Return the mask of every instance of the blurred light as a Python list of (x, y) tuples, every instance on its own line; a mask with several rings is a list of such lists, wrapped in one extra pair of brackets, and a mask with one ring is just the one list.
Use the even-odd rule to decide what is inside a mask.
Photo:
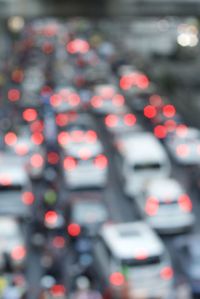
[(117, 94), (113, 96), (112, 101), (114, 105), (119, 107), (124, 105), (125, 100), (123, 96), (119, 94)]
[(62, 248), (65, 246), (65, 241), (64, 237), (60, 236), (56, 236), (55, 238), (54, 236), (53, 242), (52, 242), (54, 247), (61, 249)]
[(87, 41), (80, 39), (76, 39), (72, 41), (71, 41), (67, 44), (66, 49), (70, 54), (81, 53), (83, 54), (88, 52), (90, 48), (89, 43)]
[(43, 166), (44, 161), (43, 157), (39, 154), (35, 154), (33, 155), (32, 156), (30, 160), (31, 164), (34, 168), (39, 168)]
[(166, 137), (167, 133), (166, 127), (162, 125), (159, 125), (155, 127), (154, 130), (154, 134), (157, 138), (162, 139)]
[(118, 122), (118, 118), (117, 115), (111, 114), (110, 114), (106, 116), (105, 119), (105, 123), (107, 127), (114, 127), (116, 126)]
[(10, 89), (8, 92), (8, 99), (13, 102), (18, 101), (20, 98), (20, 91), (17, 89)]
[(17, 260), (21, 260), (25, 258), (26, 254), (26, 248), (25, 250), (24, 246), (19, 246), (15, 247), (11, 252), (11, 255), (12, 259)]
[(58, 214), (54, 211), (49, 211), (45, 213), (45, 218), (44, 216), (45, 222), (48, 226), (49, 225), (55, 225), (58, 219)]
[(69, 140), (69, 134), (66, 132), (60, 132), (58, 135), (58, 143), (63, 146), (67, 144)]
[(15, 151), (17, 155), (22, 156), (26, 155), (27, 153), (28, 155), (29, 149), (27, 144), (17, 144), (15, 147)]
[(95, 131), (91, 130), (87, 131), (85, 135), (86, 139), (88, 142), (92, 142), (92, 143), (96, 141), (97, 139), (97, 133)]
[(165, 280), (169, 280), (173, 278), (174, 272), (173, 274), (173, 270), (172, 268), (168, 266), (169, 267), (165, 267), (161, 270), (160, 274), (161, 278)]
[(116, 286), (120, 286), (124, 284), (125, 280), (123, 274), (119, 272), (115, 272), (111, 274), (109, 280), (112, 285)]
[(83, 160), (88, 160), (91, 156), (91, 151), (87, 148), (86, 147), (79, 150), (79, 157)]
[(23, 115), (23, 119), (28, 122), (30, 122), (34, 121), (37, 117), (37, 112), (36, 110), (31, 108), (26, 108), (28, 109), (24, 110)]
[(63, 113), (58, 113), (60, 114), (56, 115), (56, 124), (61, 127), (67, 125), (68, 121), (68, 115)]
[(68, 234), (73, 237), (77, 237), (80, 233), (81, 231), (81, 229), (79, 225), (75, 223), (71, 223), (67, 228)]
[(155, 117), (157, 112), (156, 113), (156, 108), (154, 106), (148, 105), (144, 107), (144, 116), (150, 119)]
[(31, 137), (32, 142), (37, 145), (41, 145), (43, 143), (44, 139), (43, 133), (42, 135), (40, 132), (36, 132), (32, 134)]
[(124, 121), (125, 125), (130, 126), (131, 126), (135, 125), (136, 121), (136, 118), (134, 114), (126, 114), (124, 117)]
[(107, 167), (108, 163), (108, 160), (106, 156), (104, 155), (100, 155), (96, 157), (94, 163), (95, 161), (95, 166), (99, 168), (99, 169), (103, 169)]
[(150, 104), (156, 107), (158, 107), (162, 106), (163, 102), (162, 98), (158, 95), (154, 94), (155, 95), (150, 96), (149, 100)]
[(176, 110), (174, 106), (169, 104), (167, 106), (166, 104), (163, 108), (163, 115), (168, 118), (173, 117), (175, 116), (176, 112)]
[(187, 144), (179, 144), (176, 148), (176, 152), (178, 156), (183, 157), (184, 157), (188, 156), (189, 152), (189, 148)]
[(157, 199), (157, 198), (150, 196), (152, 197), (147, 198), (145, 207), (145, 211), (148, 216), (155, 216), (157, 214), (159, 207), (159, 203)]
[(16, 33), (20, 32), (23, 28), (25, 24), (24, 18), (19, 16), (13, 16), (9, 18), (8, 21), (8, 26), (9, 30), (15, 33)]
[(184, 194), (180, 196), (178, 200), (180, 207), (184, 212), (191, 212), (192, 210), (192, 202), (190, 198), (187, 194)]
[(51, 96), (50, 99), (50, 103), (53, 107), (57, 107), (61, 105), (62, 101), (62, 96), (58, 94), (55, 94)]
[(34, 194), (31, 192), (24, 192), (22, 195), (22, 202), (26, 205), (32, 205), (35, 199)]
[(10, 146), (14, 145), (17, 141), (17, 137), (15, 133), (13, 132), (9, 132), (4, 136), (4, 140), (6, 144)]
[(65, 169), (70, 171), (74, 169), (75, 168), (77, 163), (75, 159), (72, 157), (66, 157), (64, 160), (64, 167)]
[(59, 155), (55, 152), (52, 152), (48, 153), (47, 157), (48, 163), (49, 163), (54, 165), (58, 163), (59, 159)]
[(57, 285), (59, 284), (55, 285), (51, 288), (50, 292), (53, 297), (55, 296), (57, 299), (57, 297), (61, 297), (64, 298), (62, 297), (65, 293), (65, 287), (62, 285)]

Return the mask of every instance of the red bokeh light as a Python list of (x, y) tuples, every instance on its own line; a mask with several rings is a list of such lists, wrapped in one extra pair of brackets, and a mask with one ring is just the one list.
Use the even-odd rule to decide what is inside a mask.
[(155, 117), (157, 112), (155, 107), (151, 105), (148, 105), (144, 107), (144, 115), (145, 117), (150, 119)]
[(79, 225), (75, 223), (71, 223), (67, 228), (68, 234), (73, 237), (77, 237), (80, 233), (81, 231), (81, 229)]
[(65, 169), (70, 171), (74, 169), (75, 168), (77, 163), (75, 159), (72, 157), (66, 157), (64, 160), (64, 167)]
[(4, 140), (6, 144), (7, 145), (11, 146), (14, 145), (17, 141), (17, 137), (15, 133), (13, 132), (9, 132), (4, 136)]
[(27, 192), (29, 191), (25, 192), (22, 194), (22, 202), (26, 205), (32, 205), (35, 199), (34, 194), (31, 192)]
[(20, 98), (20, 91), (17, 89), (10, 89), (8, 92), (8, 99), (13, 102), (18, 101)]
[(17, 260), (21, 260), (25, 258), (26, 254), (26, 248), (25, 250), (24, 246), (19, 246), (15, 247), (11, 252), (11, 255), (12, 259)]
[(169, 267), (165, 267), (161, 270), (160, 274), (161, 278), (165, 280), (169, 280), (173, 278), (174, 273), (172, 268), (168, 266)]
[(112, 273), (110, 276), (109, 280), (112, 285), (116, 286), (120, 286), (124, 284), (125, 280), (125, 279), (122, 273), (118, 272), (114, 272), (116, 273)]
[(37, 112), (36, 110), (31, 108), (27, 108), (23, 113), (23, 119), (28, 122), (30, 122), (34, 121), (37, 117)]
[(59, 155), (55, 152), (50, 152), (49, 154), (48, 152), (47, 159), (49, 163), (54, 165), (58, 163), (59, 161)]
[(176, 113), (176, 110), (174, 106), (169, 104), (164, 106), (162, 112), (163, 110), (163, 115), (168, 118), (174, 117)]
[(44, 161), (43, 157), (39, 154), (34, 154), (30, 159), (31, 165), (35, 168), (39, 168), (43, 166)]
[(157, 138), (161, 139), (165, 138), (167, 134), (167, 130), (165, 126), (161, 125), (157, 125), (154, 129), (154, 134)]
[(130, 126), (136, 125), (135, 124), (137, 120), (135, 115), (133, 114), (128, 114), (124, 116), (124, 121), (125, 125)]

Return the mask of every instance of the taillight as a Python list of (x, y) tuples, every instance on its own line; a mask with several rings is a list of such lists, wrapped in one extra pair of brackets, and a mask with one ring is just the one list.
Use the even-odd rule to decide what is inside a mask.
[(113, 96), (112, 101), (114, 105), (119, 107), (124, 105), (125, 100), (123, 96), (119, 94), (117, 94)]
[(73, 237), (76, 237), (80, 234), (81, 230), (80, 225), (79, 225), (76, 223), (72, 223), (68, 225), (67, 230), (69, 235)]
[(20, 91), (17, 89), (10, 89), (8, 92), (8, 99), (13, 102), (18, 101), (20, 98)]
[(64, 237), (60, 236), (56, 236), (56, 238), (55, 236), (52, 242), (52, 243), (55, 248), (59, 248), (60, 249), (64, 247), (65, 245), (65, 241)]
[(31, 135), (31, 139), (33, 143), (37, 145), (41, 145), (43, 143), (44, 139), (43, 133), (42, 135), (40, 132), (35, 132)]
[(17, 137), (15, 133), (13, 132), (9, 132), (4, 136), (4, 140), (6, 144), (7, 145), (11, 146), (14, 145), (17, 141)]
[(174, 274), (172, 267), (168, 266), (165, 267), (161, 270), (160, 275), (163, 280), (169, 280), (173, 278)]
[(62, 297), (65, 293), (65, 287), (62, 285), (57, 284), (57, 285), (52, 286), (51, 290), (50, 291), (50, 292), (53, 297), (55, 296), (56, 298), (58, 297)]
[(155, 107), (151, 105), (148, 105), (144, 107), (144, 115), (145, 117), (150, 119), (155, 117), (157, 112)]
[(94, 161), (96, 167), (100, 168), (98, 169), (103, 169), (107, 167), (108, 163), (108, 160), (106, 156), (104, 155), (100, 155), (96, 157)]
[(26, 250), (24, 246), (17, 246), (11, 251), (11, 255), (12, 259), (17, 261), (18, 260), (23, 260), (25, 258), (26, 254)]
[(55, 94), (50, 97), (50, 102), (51, 106), (55, 107), (59, 107), (60, 106), (62, 102), (62, 98), (61, 95), (57, 94)]
[(176, 115), (176, 110), (174, 106), (169, 104), (164, 106), (162, 111), (164, 116), (168, 118), (173, 117), (174, 117), (175, 113)]
[(47, 156), (48, 163), (54, 165), (56, 165), (59, 161), (59, 155), (55, 152), (49, 152)]
[(54, 211), (47, 211), (44, 218), (45, 224), (48, 226), (54, 226), (57, 222), (58, 218), (58, 214)]
[(105, 125), (108, 127), (114, 127), (116, 126), (118, 122), (118, 118), (117, 115), (110, 114), (106, 116), (105, 119)]
[(122, 273), (118, 272), (115, 272), (111, 274), (109, 278), (110, 283), (114, 286), (122, 286), (124, 284), (125, 280), (124, 275)]
[(185, 212), (191, 212), (192, 210), (192, 202), (190, 198), (187, 194), (184, 194), (180, 196), (178, 200), (180, 208)]
[(64, 168), (67, 170), (73, 170), (76, 166), (77, 162), (76, 161), (73, 157), (66, 157), (64, 160)]
[(23, 115), (23, 119), (28, 122), (32, 122), (32, 121), (36, 120), (37, 116), (38, 115), (36, 110), (31, 108), (26, 108), (28, 109), (24, 110)]
[(100, 108), (102, 105), (102, 98), (99, 96), (95, 96), (93, 97), (92, 97), (91, 101), (91, 105), (95, 108)]
[(80, 99), (79, 95), (75, 93), (71, 93), (70, 95), (69, 93), (68, 100), (68, 101), (71, 106), (76, 106), (80, 104)]
[(43, 157), (39, 154), (35, 154), (30, 158), (30, 162), (32, 166), (32, 167), (37, 168), (39, 168), (43, 166), (44, 162), (44, 161)]
[(159, 208), (159, 204), (158, 200), (154, 197), (149, 197), (146, 202), (145, 209), (146, 214), (150, 216), (155, 216), (157, 213)]
[(164, 139), (165, 138), (167, 134), (167, 130), (165, 126), (161, 125), (157, 125), (154, 129), (154, 134), (157, 138), (162, 139)]
[(35, 197), (33, 193), (31, 192), (24, 192), (22, 195), (22, 202), (26, 205), (32, 205), (35, 199)]
[(125, 125), (130, 126), (131, 126), (135, 125), (136, 121), (136, 118), (134, 114), (126, 114), (124, 117), (124, 121)]
[(58, 138), (58, 143), (62, 146), (66, 145), (68, 143), (69, 139), (69, 134), (66, 132), (60, 132), (58, 135), (57, 140)]

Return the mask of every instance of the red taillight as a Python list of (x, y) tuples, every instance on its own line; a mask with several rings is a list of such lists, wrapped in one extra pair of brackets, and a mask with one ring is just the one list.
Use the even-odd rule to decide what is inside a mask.
[(22, 156), (26, 155), (27, 153), (28, 155), (29, 150), (28, 145), (24, 144), (17, 144), (15, 147), (15, 151), (17, 155)]
[(147, 105), (146, 107), (145, 105), (144, 111), (144, 115), (145, 117), (150, 119), (155, 117), (157, 112), (156, 113), (156, 109), (155, 107), (151, 105)]
[(56, 118), (56, 124), (61, 127), (62, 127), (66, 125), (67, 125), (68, 121), (68, 115), (63, 113), (61, 113), (57, 115)]
[(106, 156), (104, 155), (100, 155), (96, 157), (94, 161), (96, 167), (100, 168), (98, 169), (103, 169), (107, 167), (108, 163), (108, 160)]
[(56, 236), (56, 238), (55, 236), (52, 242), (54, 247), (61, 249), (62, 248), (65, 246), (65, 241), (64, 237), (60, 236)]
[(50, 104), (54, 107), (59, 107), (60, 106), (62, 102), (62, 98), (61, 95), (57, 94), (55, 94), (51, 96), (50, 99)]
[(6, 144), (10, 146), (14, 145), (17, 141), (17, 137), (15, 133), (13, 132), (9, 132), (4, 136), (4, 140)]
[(52, 164), (53, 165), (57, 164), (59, 160), (59, 155), (55, 152), (49, 152), (47, 156), (48, 163)]
[(74, 93), (70, 93), (68, 97), (68, 101), (71, 106), (76, 106), (80, 104), (80, 98), (78, 94)]
[(18, 246), (16, 247), (12, 250), (11, 255), (12, 259), (17, 260), (23, 260), (25, 258), (26, 254), (26, 248), (25, 250), (24, 246)]
[(110, 283), (114, 286), (120, 286), (124, 284), (125, 280), (125, 279), (122, 273), (118, 272), (115, 272), (111, 274), (109, 278)]
[(146, 202), (145, 209), (146, 214), (150, 216), (155, 216), (157, 213), (159, 208), (159, 204), (158, 200), (154, 197), (149, 197)]
[(33, 143), (37, 145), (41, 145), (43, 143), (44, 139), (44, 137), (42, 133), (38, 132), (34, 132), (31, 136), (31, 139)]
[(55, 285), (51, 288), (50, 293), (52, 294), (50, 295), (57, 297), (55, 298), (59, 297), (62, 297), (65, 293), (65, 287), (62, 285), (57, 285), (59, 284)]
[(91, 152), (86, 146), (85, 148), (81, 148), (78, 153), (80, 158), (80, 159), (84, 160), (88, 160), (91, 156)]
[(164, 139), (165, 138), (167, 134), (167, 130), (165, 126), (161, 125), (159, 125), (155, 127), (154, 130), (154, 134), (157, 138), (162, 139)]
[(146, 250), (142, 249), (141, 248), (135, 256), (136, 261), (137, 260), (142, 260), (140, 261), (145, 260), (148, 258), (148, 254)]
[(31, 192), (24, 192), (22, 196), (22, 202), (26, 205), (32, 205), (35, 199), (34, 194)]
[(119, 107), (124, 105), (125, 100), (123, 96), (119, 94), (117, 94), (113, 96), (112, 101), (114, 105)]
[(67, 230), (69, 235), (73, 237), (77, 237), (79, 235), (81, 231), (81, 229), (79, 225), (75, 223), (72, 223), (68, 225)]
[(169, 104), (164, 106), (162, 111), (164, 116), (168, 118), (173, 117), (174, 117), (175, 113), (176, 115), (176, 110), (174, 106)]
[(185, 212), (191, 212), (192, 210), (192, 202), (190, 198), (187, 194), (184, 194), (180, 196), (178, 200), (180, 208)]
[(102, 105), (102, 98), (99, 96), (95, 96), (93, 97), (92, 97), (91, 101), (91, 105), (95, 108), (100, 108)]
[(29, 109), (24, 110), (23, 115), (23, 119), (28, 122), (30, 122), (34, 121), (37, 117), (37, 115), (38, 115), (36, 110), (31, 108), (27, 108)]
[(114, 127), (116, 126), (118, 122), (118, 118), (117, 115), (111, 114), (110, 114), (106, 116), (105, 119), (105, 123), (107, 127)]
[(10, 89), (8, 92), (8, 99), (13, 102), (18, 101), (20, 98), (20, 91), (17, 89)]
[(160, 275), (163, 280), (171, 280), (173, 278), (174, 274), (173, 269), (171, 267), (167, 266), (168, 267), (165, 267), (161, 270)]
[(54, 211), (49, 211), (47, 212), (46, 213), (44, 219), (46, 224), (49, 225), (55, 225), (58, 219), (58, 214)]
[(31, 165), (35, 168), (39, 168), (43, 166), (44, 161), (43, 157), (39, 154), (34, 154), (30, 159), (30, 161)]
[(130, 126), (134, 126), (136, 122), (137, 119), (136, 118), (134, 114), (126, 114), (124, 117), (124, 121), (125, 125)]
[(69, 134), (66, 132), (60, 132), (58, 135), (57, 140), (58, 138), (58, 143), (62, 146), (66, 145), (68, 143), (69, 139)]
[(131, 77), (127, 75), (128, 76), (122, 76), (120, 80), (119, 85), (121, 89), (126, 90), (130, 89), (132, 85), (132, 81)]
[(161, 107), (163, 103), (163, 102), (162, 98), (158, 95), (154, 94), (155, 95), (150, 96), (149, 100), (150, 104), (156, 107)]
[(87, 53), (89, 51), (90, 47), (88, 42), (84, 40), (80, 39), (76, 39), (71, 41), (67, 44), (66, 49), (70, 54), (81, 53)]
[(37, 120), (33, 122), (30, 126), (31, 131), (34, 132), (42, 132), (44, 128), (43, 122), (39, 120)]
[(85, 136), (87, 141), (90, 142), (95, 142), (97, 139), (97, 133), (95, 131), (91, 130), (90, 130), (86, 132)]
[(75, 159), (76, 158), (70, 157), (66, 157), (64, 160), (64, 167), (65, 169), (70, 171), (71, 170), (72, 170), (76, 167), (77, 163)]

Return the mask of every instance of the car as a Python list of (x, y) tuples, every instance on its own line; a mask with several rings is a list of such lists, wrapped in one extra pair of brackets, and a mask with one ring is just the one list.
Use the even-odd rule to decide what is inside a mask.
[(136, 200), (141, 212), (145, 217), (148, 223), (155, 229), (160, 233), (178, 233), (187, 231), (192, 229), (195, 221), (194, 215), (192, 211), (192, 202), (189, 196), (181, 185), (178, 181), (172, 178), (157, 178), (149, 181), (143, 190), (141, 195), (135, 198)]
[(188, 127), (185, 125), (181, 125), (177, 127), (175, 131), (170, 133), (164, 141), (167, 148), (174, 161), (178, 164), (184, 166), (192, 166), (200, 164), (200, 131), (197, 129), (192, 127)]
[(168, 253), (164, 245), (160, 239), (150, 227), (145, 223), (141, 221), (136, 222), (132, 222), (113, 224), (107, 224), (103, 226), (99, 234), (99, 240), (94, 245), (94, 262), (96, 269), (96, 274), (103, 288), (111, 290), (110, 291), (111, 298), (124, 298), (125, 293), (127, 298), (167, 298), (173, 289), (173, 271)]
[(68, 226), (68, 230), (70, 233), (70, 227), (73, 227), (74, 224), (80, 227), (80, 233), (87, 236), (96, 236), (102, 224), (109, 221), (109, 214), (108, 209), (103, 199), (101, 192), (81, 192), (79, 193), (73, 193), (68, 197), (69, 205), (67, 208), (67, 220), (69, 224)]
[(195, 298), (199, 298), (198, 297), (200, 293), (200, 264), (199, 262), (200, 258), (199, 247), (200, 241), (200, 237), (198, 233), (196, 233), (186, 236), (182, 236), (178, 238), (174, 241), (174, 250), (176, 251), (177, 255), (177, 260), (179, 263), (185, 277), (191, 289), (192, 294), (197, 297), (193, 297)]
[(1, 229), (0, 236), (1, 246), (0, 250), (1, 258), (0, 267), (5, 270), (6, 267), (11, 266), (13, 270), (14, 269), (21, 269), (25, 266), (26, 252), (25, 237), (20, 223), (16, 218), (8, 216), (0, 216), (0, 223)]
[(98, 84), (94, 86), (94, 94), (91, 99), (90, 102), (91, 109), (95, 114), (100, 115), (106, 115), (110, 113), (117, 113), (124, 110), (125, 99), (124, 97), (119, 91), (117, 87), (113, 84)]
[(136, 133), (122, 136), (116, 140), (116, 153), (115, 157), (116, 165), (122, 180), (124, 187), (124, 191), (128, 196), (133, 197), (137, 195), (141, 192), (143, 185), (149, 180), (153, 178), (165, 177), (169, 176), (171, 170), (171, 166), (170, 161), (164, 147), (156, 138), (152, 133), (148, 132), (140, 132)]
[(1, 153), (0, 158), (0, 195), (1, 199), (0, 214), (16, 215), (20, 217), (29, 217), (29, 210), (28, 206), (34, 202), (34, 195), (32, 191), (32, 185), (26, 172), (24, 168), (24, 165), (21, 160), (17, 157), (7, 153)]
[(66, 186), (70, 189), (85, 188), (103, 188), (106, 186), (108, 177), (108, 159), (104, 152), (104, 149), (102, 144), (98, 138), (97, 133), (93, 130), (83, 131), (85, 130), (77, 130), (75, 129), (70, 132), (61, 132), (58, 137), (61, 143), (63, 151), (63, 171), (64, 179)]

